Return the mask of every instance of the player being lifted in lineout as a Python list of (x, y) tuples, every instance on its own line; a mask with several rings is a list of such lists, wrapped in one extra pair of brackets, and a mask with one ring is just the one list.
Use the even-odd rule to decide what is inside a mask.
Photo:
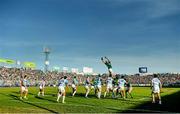
[(104, 57), (101, 57), (101, 61), (107, 66), (109, 74), (109, 76), (112, 76), (113, 72), (111, 62), (107, 57), (102, 58)]

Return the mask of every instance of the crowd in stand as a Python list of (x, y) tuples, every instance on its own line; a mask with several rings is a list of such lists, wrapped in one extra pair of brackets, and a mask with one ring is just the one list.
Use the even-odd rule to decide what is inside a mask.
[[(20, 68), (12, 68), (0, 67), (0, 86), (19, 86), (19, 81), (20, 83), (21, 76), (27, 75), (29, 81), (29, 85), (32, 86), (37, 86), (42, 79), (44, 77), (46, 81), (46, 85), (49, 86), (53, 86), (57, 85), (57, 81), (63, 76), (67, 76), (70, 83), (71, 83), (73, 77), (76, 76), (80, 84), (82, 84), (85, 82), (86, 76), (81, 74), (78, 75), (74, 73), (66, 73), (54, 71), (45, 73), (41, 70), (35, 70)], [(172, 84), (176, 84), (176, 83), (180, 84), (180, 74), (166, 73), (160, 73), (162, 74), (158, 74), (159, 76), (160, 81), (161, 79), (162, 84), (167, 86)], [(125, 77), (129, 79), (132, 84), (150, 84), (150, 82), (153, 77), (152, 75), (139, 76), (137, 75), (129, 75), (125, 76)], [(101, 75), (104, 83), (108, 75), (104, 74), (105, 75)], [(89, 75), (91, 81), (92, 80), (97, 76), (95, 75)], [(120, 76), (119, 74), (118, 76)]]
[[(158, 74), (160, 80), (162, 84), (166, 86), (166, 85), (170, 85), (178, 83), (176, 84), (180, 84), (180, 74), (166, 73), (160, 73), (162, 74)], [(134, 75), (130, 76), (127, 76), (132, 84), (150, 84), (153, 77), (153, 75), (149, 75), (141, 76)]]

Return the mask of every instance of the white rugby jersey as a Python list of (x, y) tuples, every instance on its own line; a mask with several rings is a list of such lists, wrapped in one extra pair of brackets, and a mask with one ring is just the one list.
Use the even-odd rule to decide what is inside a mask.
[(58, 85), (62, 87), (63, 87), (67, 86), (65, 85), (68, 84), (68, 80), (64, 79), (60, 79), (62, 80), (59, 80), (59, 84)]
[(161, 83), (159, 79), (157, 78), (153, 78), (152, 81), (152, 86), (155, 88), (159, 88)]
[(112, 77), (108, 77), (107, 81), (107, 85), (112, 85), (113, 84), (113, 80)]
[(43, 87), (44, 89), (45, 85), (45, 81), (41, 81), (40, 83), (40, 87)]
[(124, 79), (119, 79), (118, 82), (119, 87), (124, 87), (124, 86), (126, 82)]

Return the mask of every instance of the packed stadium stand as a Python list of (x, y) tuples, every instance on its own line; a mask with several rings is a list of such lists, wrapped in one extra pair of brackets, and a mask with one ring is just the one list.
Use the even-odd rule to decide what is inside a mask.
[[(19, 81), (20, 83), (21, 76), (27, 75), (29, 82), (29, 86), (36, 86), (40, 83), (38, 82), (41, 81), (42, 77), (44, 77), (46, 81), (46, 85), (49, 86), (53, 86), (57, 85), (57, 81), (63, 76), (67, 76), (70, 83), (71, 83), (73, 77), (76, 76), (79, 81), (80, 85), (81, 84), (85, 83), (86, 75), (82, 75), (73, 73), (67, 73), (52, 71), (52, 72), (50, 71), (46, 73), (45, 73), (41, 70), (34, 70), (22, 68), (12, 68), (0, 67), (0, 86), (2, 87), (19, 86)], [(166, 73), (160, 73), (162, 74), (158, 74), (159, 78), (164, 86), (180, 86), (180, 74)], [(152, 75), (138, 76), (140, 75), (126, 75), (125, 78), (128, 78), (132, 84), (133, 84), (137, 86), (149, 86), (150, 84), (150, 82), (153, 77)], [(103, 82), (105, 83), (106, 77), (108, 76), (107, 74), (103, 74), (102, 77)], [(90, 80), (93, 80), (93, 78), (96, 78), (96, 75), (88, 75), (90, 78)], [(120, 76), (122, 75), (118, 75), (116, 76)]]

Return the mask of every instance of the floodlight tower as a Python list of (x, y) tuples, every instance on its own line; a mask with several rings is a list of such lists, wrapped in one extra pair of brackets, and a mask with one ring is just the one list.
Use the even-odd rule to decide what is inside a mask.
[(44, 68), (45, 74), (48, 70), (49, 64), (49, 59), (50, 49), (46, 47), (45, 47), (43, 51), (45, 55), (45, 63), (44, 61), (45, 66)]

